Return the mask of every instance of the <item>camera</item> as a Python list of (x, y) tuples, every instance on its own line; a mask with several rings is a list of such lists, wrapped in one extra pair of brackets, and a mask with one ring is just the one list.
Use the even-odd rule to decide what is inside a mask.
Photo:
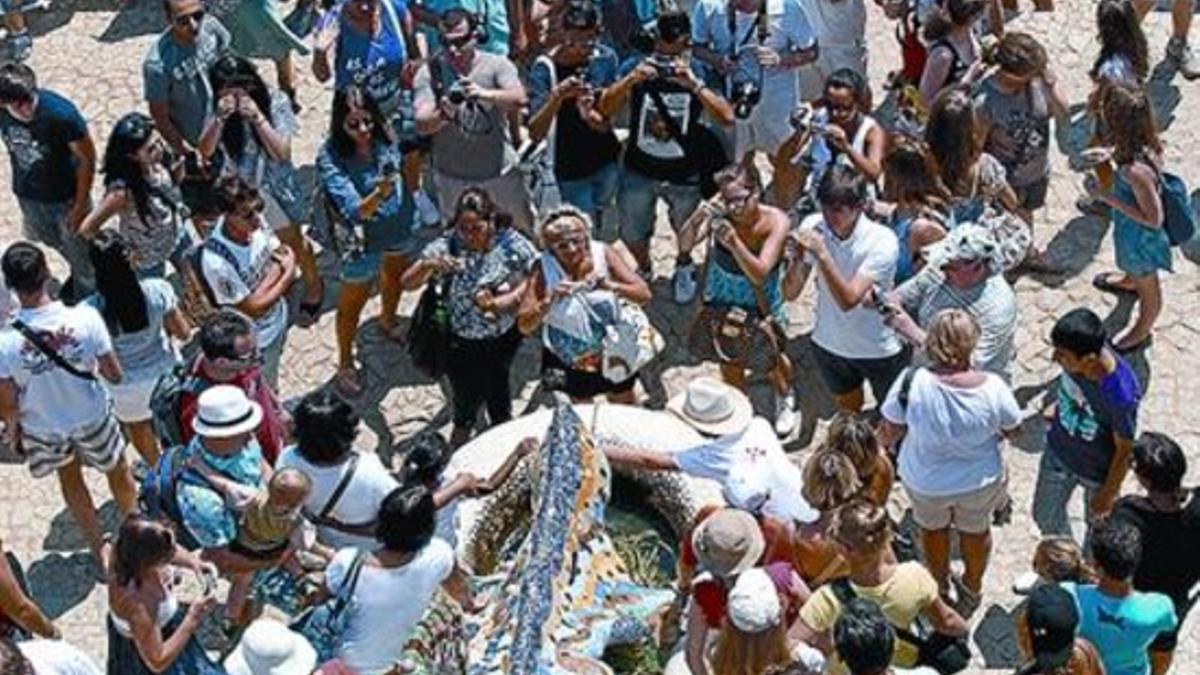
[(800, 103), (792, 112), (789, 117), (789, 123), (794, 132), (800, 132), (808, 129), (811, 125), (813, 110), (810, 104), (804, 103)]
[(381, 173), (385, 176), (391, 176), (396, 174), (399, 172), (399, 168), (395, 161), (390, 159), (384, 161), (381, 166)]
[(446, 90), (446, 98), (452, 105), (462, 105), (467, 99), (467, 95), (461, 81), (456, 81)]
[(735, 116), (739, 119), (747, 119), (761, 100), (762, 92), (761, 87), (754, 81), (747, 80), (733, 83), (731, 87), (730, 101), (733, 105)]
[(657, 78), (663, 79), (672, 77), (676, 75), (677, 62), (674, 58), (667, 56), (655, 54), (649, 57), (646, 61), (655, 69)]

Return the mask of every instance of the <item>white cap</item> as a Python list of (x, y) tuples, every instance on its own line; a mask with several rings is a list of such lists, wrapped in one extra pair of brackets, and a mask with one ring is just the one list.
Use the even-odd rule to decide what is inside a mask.
[(782, 618), (782, 604), (774, 583), (763, 568), (753, 568), (739, 575), (728, 597), (728, 616), (731, 623), (740, 630), (747, 633), (759, 633), (772, 628), (779, 624)]

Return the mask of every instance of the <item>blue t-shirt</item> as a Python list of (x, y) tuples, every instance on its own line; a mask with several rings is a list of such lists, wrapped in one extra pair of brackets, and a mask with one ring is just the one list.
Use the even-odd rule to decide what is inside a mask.
[[(119, 329), (109, 324), (108, 329), (113, 338), (113, 345), (124, 375), (122, 382), (138, 382), (148, 379), (156, 379), (171, 368), (177, 361), (168, 336), (163, 328), (164, 316), (177, 306), (177, 298), (169, 282), (157, 278), (143, 280), (140, 284), (145, 298), (148, 323), (145, 329), (132, 333), (120, 333)], [(104, 298), (95, 294), (86, 298), (84, 302), (93, 307), (103, 316)]]
[(1105, 595), (1094, 585), (1079, 585), (1067, 582), (1060, 585), (1074, 596), (1080, 613), (1079, 635), (1092, 643), (1096, 647), (1108, 675), (1147, 675), (1150, 671), (1147, 649), (1159, 634), (1172, 631), (1178, 626), (1172, 601), (1164, 594), (1135, 592), (1122, 598)]
[(407, 58), (407, 54), (401, 25), (409, 15), (405, 0), (388, 0), (381, 3), (381, 17), (379, 34), (374, 36), (364, 34), (350, 24), (339, 9), (332, 14), (339, 17), (340, 24), (335, 55), (335, 88), (341, 90), (352, 84), (363, 86), (376, 102), (386, 117), (393, 117), (400, 108), (401, 74)]
[(16, 119), (4, 109), (0, 109), (0, 134), (9, 152), (12, 169), (12, 191), (20, 198), (52, 203), (70, 202), (75, 195), (75, 175), (76, 161), (69, 144), (85, 139), (88, 134), (87, 123), (74, 104), (55, 92), (39, 88), (33, 120), (26, 122)]
[(1096, 381), (1063, 372), (1056, 384), (1056, 412), (1047, 434), (1047, 452), (1051, 452), (1067, 467), (1086, 480), (1098, 483), (1105, 481), (1115, 449), (1115, 436), (1133, 440), (1137, 430), (1137, 414), (1142, 392), (1135, 373), (1121, 357), (1114, 355), (1116, 366), (1113, 372)]

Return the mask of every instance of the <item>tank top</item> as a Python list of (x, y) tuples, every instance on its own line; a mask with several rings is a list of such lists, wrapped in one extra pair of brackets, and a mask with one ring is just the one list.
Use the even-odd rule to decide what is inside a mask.
[(962, 81), (970, 67), (970, 63), (964, 60), (952, 43), (945, 39), (940, 39), (935, 41), (929, 46), (928, 53), (932, 54), (933, 50), (938, 47), (943, 47), (950, 51), (952, 58), (950, 69), (941, 87), (942, 89), (958, 83)]
[[(179, 610), (179, 602), (174, 593), (172, 587), (168, 586), (165, 589), (165, 599), (158, 605), (155, 620), (157, 627), (162, 628), (167, 625)], [(127, 638), (132, 638), (132, 633), (130, 625), (126, 620), (118, 616), (110, 610), (109, 615), (117, 632)]]

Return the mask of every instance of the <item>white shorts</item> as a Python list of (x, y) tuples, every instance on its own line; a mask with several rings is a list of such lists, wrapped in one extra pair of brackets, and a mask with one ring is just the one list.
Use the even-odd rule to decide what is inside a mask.
[(113, 412), (118, 421), (125, 423), (132, 423), (150, 420), (152, 416), (150, 405), (151, 397), (158, 378), (147, 378), (140, 380), (108, 385), (113, 402)]

